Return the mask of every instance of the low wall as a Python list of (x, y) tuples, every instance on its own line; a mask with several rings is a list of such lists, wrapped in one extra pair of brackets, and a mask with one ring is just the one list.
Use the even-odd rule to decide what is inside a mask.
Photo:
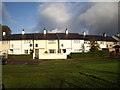
[[(39, 54), (39, 59), (67, 59), (67, 55), (63, 53), (53, 53), (55, 54), (47, 53), (48, 54), (45, 53), (43, 54)], [(33, 58), (34, 60), (34, 57)]]

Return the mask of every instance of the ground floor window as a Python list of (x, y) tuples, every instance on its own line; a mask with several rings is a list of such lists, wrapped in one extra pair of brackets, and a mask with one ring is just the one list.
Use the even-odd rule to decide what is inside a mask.
[(27, 54), (28, 54), (28, 50), (24, 50), (24, 53)]
[(56, 50), (54, 49), (49, 49), (49, 53), (55, 53)]
[(63, 49), (63, 53), (66, 53), (66, 49)]
[(8, 50), (3, 50), (2, 53), (4, 54), (8, 54)]
[(31, 48), (30, 50), (30, 54), (33, 54), (33, 50)]

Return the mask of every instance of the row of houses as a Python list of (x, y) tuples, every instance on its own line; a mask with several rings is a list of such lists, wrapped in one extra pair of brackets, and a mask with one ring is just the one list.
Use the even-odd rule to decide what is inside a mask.
[(90, 48), (90, 39), (94, 38), (95, 40), (96, 38), (98, 45), (99, 43), (100, 48), (99, 49), (101, 50), (106, 49), (110, 49), (108, 50), (112, 51), (114, 46), (117, 45), (119, 45), (119, 40), (116, 39), (119, 39), (119, 33), (116, 37), (116, 35), (112, 36), (106, 36), (106, 34), (100, 36), (96, 35), (86, 35), (85, 31), (83, 34), (73, 33), (68, 33), (68, 31), (66, 28), (65, 33), (47, 33), (47, 32), (44, 28), (44, 33), (26, 33), (25, 34), (24, 29), (21, 34), (14, 34), (6, 35), (4, 31), (3, 34), (2, 41), (0, 41), (1, 45), (2, 43), (2, 48), (1, 53), (11, 54), (15, 54), (19, 55), (24, 54), (33, 54), (33, 59), (66, 59), (68, 54), (70, 54), (72, 52), (89, 52)]

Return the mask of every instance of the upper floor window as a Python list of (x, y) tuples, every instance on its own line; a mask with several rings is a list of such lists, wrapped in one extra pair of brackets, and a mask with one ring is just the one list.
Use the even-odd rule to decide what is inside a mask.
[(74, 43), (80, 43), (80, 40), (74, 40)]
[(38, 44), (35, 44), (35, 47), (38, 47)]
[(84, 44), (89, 44), (89, 41), (84, 41)]
[(101, 40), (100, 44), (104, 44), (103, 40), (102, 42)]
[(12, 43), (11, 47), (13, 48), (14, 46)]
[(31, 43), (31, 40), (24, 40), (24, 44), (26, 44)]
[(2, 41), (2, 44), (8, 44), (8, 41)]
[(63, 44), (60, 45), (63, 47)]
[(30, 44), (30, 47), (32, 47), (32, 44)]
[(54, 40), (48, 40), (48, 44), (55, 44), (57, 42)]
[(114, 44), (117, 44), (117, 42), (114, 42)]

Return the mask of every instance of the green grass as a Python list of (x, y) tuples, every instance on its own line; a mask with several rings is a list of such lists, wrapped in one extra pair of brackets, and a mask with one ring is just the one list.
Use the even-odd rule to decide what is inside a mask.
[[(116, 59), (102, 58), (98, 58), (94, 59), (89, 59), (71, 60), (64, 60), (52, 61), (48, 61), (40, 62), (39, 65), (4, 65), (3, 68), (3, 83), (5, 86), (5, 88), (118, 88), (117, 84), (119, 83), (117, 82), (118, 76), (118, 62), (120, 62)], [(104, 79), (102, 80), (96, 79), (92, 77), (84, 76), (86, 75), (79, 74), (79, 72), (80, 72), (98, 77)], [(103, 81), (103, 80), (107, 80), (108, 81)]]

